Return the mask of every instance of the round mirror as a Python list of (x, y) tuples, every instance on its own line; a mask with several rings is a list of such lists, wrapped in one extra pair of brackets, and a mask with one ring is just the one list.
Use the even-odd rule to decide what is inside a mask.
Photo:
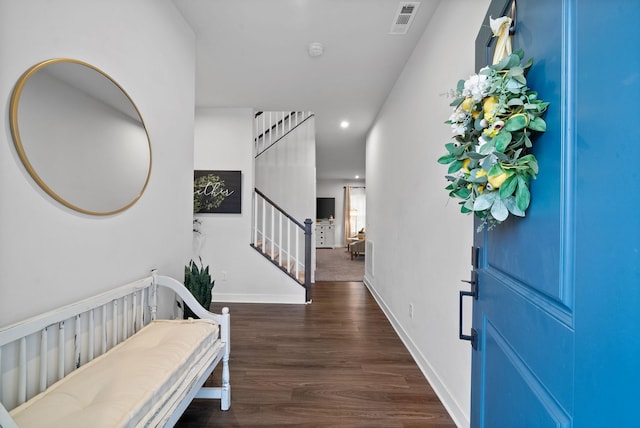
[(146, 128), (137, 108), (123, 89), (105, 73), (90, 65), (77, 60), (63, 59), (52, 59), (33, 66), (23, 74), (17, 83), (11, 98), (10, 111), (11, 131), (18, 154), (30, 175), (50, 196), (71, 209), (91, 215), (109, 215), (125, 210), (136, 202), (145, 190), (151, 171), (151, 148)]

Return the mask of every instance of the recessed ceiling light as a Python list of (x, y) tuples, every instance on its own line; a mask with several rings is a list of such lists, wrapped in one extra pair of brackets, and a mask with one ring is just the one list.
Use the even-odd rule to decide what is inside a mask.
[(348, 121), (344, 120), (342, 122), (341, 120), (340, 127), (344, 129), (345, 129), (349, 127), (350, 123)]
[(358, 174), (357, 176), (356, 174), (355, 179), (359, 179), (360, 178)]

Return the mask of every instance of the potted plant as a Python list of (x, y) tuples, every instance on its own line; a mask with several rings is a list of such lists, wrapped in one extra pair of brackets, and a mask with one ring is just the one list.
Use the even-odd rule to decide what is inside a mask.
[[(185, 275), (184, 284), (191, 293), (202, 306), (208, 310), (212, 299), (212, 290), (214, 283), (209, 272), (209, 266), (204, 267), (201, 257), (199, 257), (200, 267), (194, 260), (190, 260), (189, 264), (185, 268)], [(197, 318), (197, 317), (186, 304), (184, 307), (184, 318)]]

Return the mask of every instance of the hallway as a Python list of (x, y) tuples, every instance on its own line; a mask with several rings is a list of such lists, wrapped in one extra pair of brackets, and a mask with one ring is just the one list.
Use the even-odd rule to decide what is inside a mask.
[[(221, 412), (216, 401), (195, 400), (186, 411), (177, 427), (243, 427), (266, 426), (342, 427), (455, 427), (453, 422), (371, 295), (362, 282), (323, 282), (314, 285), (312, 305), (229, 304), (231, 315), (231, 373), (232, 403), (229, 412)], [(219, 311), (222, 305), (213, 303), (212, 310)]]
[(316, 250), (316, 271), (315, 278), (316, 282), (337, 282), (351, 281), (362, 282), (365, 271), (365, 255), (361, 255), (352, 259), (346, 248), (342, 247), (336, 248), (320, 248)]

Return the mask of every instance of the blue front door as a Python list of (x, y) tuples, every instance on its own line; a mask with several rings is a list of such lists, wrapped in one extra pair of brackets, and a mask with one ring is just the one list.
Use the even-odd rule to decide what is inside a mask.
[[(511, 217), (493, 230), (475, 233), (474, 246), (479, 249), (477, 268), (478, 299), (473, 302), (473, 326), (479, 335), (472, 359), (472, 398), (471, 421), (473, 427), (640, 427), (637, 408), (640, 404), (640, 28), (640, 0), (517, 0), (514, 49), (521, 48), (535, 61), (527, 77), (527, 84), (551, 104), (546, 114), (547, 130), (534, 141), (534, 151), (540, 166), (538, 178), (531, 183), (532, 202), (525, 219)], [(491, 63), (492, 43), (487, 16), (500, 17), (511, 8), (510, 0), (493, 0), (477, 41), (477, 68)]]

